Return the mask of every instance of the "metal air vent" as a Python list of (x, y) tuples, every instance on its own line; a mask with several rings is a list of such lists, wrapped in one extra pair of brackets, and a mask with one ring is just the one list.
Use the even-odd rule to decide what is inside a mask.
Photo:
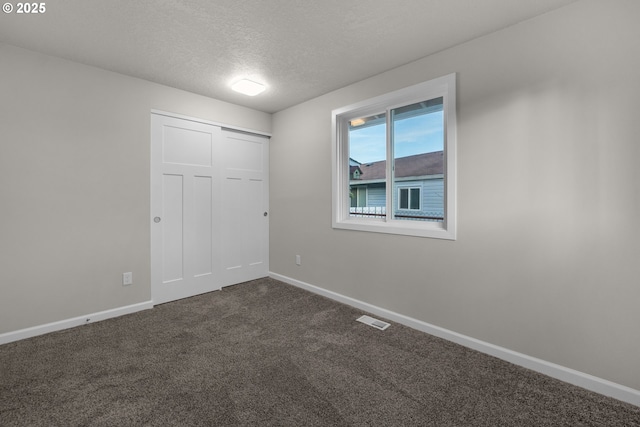
[(360, 322), (381, 330), (384, 330), (390, 326), (390, 324), (386, 322), (376, 319), (366, 315), (364, 315), (357, 319), (356, 320)]

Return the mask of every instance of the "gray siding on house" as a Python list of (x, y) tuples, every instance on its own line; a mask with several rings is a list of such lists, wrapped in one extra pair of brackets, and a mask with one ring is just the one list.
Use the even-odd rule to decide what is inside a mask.
[[(420, 217), (433, 217), (440, 218), (444, 216), (444, 151), (437, 151), (412, 155), (395, 159), (395, 175), (394, 190), (392, 195), (394, 206), (398, 206), (398, 188), (420, 188), (420, 202), (419, 209), (396, 209), (395, 216)], [(364, 164), (350, 157), (349, 161), (350, 187), (351, 199), (350, 204), (351, 208), (359, 208), (351, 212), (366, 216), (366, 213), (384, 214), (386, 207), (386, 196), (385, 192), (387, 172), (385, 160)], [(409, 191), (408, 200), (411, 206), (416, 207), (414, 195), (416, 191)], [(366, 201), (360, 198), (366, 190)], [(406, 219), (423, 220), (425, 218), (404, 218)]]
[(440, 177), (439, 179), (427, 180), (422, 181), (423, 185), (422, 202), (422, 213), (428, 216), (444, 216), (444, 180)]
[(419, 211), (413, 210), (397, 210), (395, 214), (401, 214), (421, 216), (440, 217), (444, 217), (444, 182), (443, 178), (438, 178), (434, 179), (428, 179), (412, 181), (403, 181), (397, 182), (395, 186), (394, 197), (397, 206), (398, 188), (421, 188), (421, 205)]
[[(421, 195), (420, 210), (397, 210), (395, 214), (404, 215), (438, 217), (444, 217), (444, 178), (427, 179), (408, 181), (400, 181), (395, 183), (395, 189), (393, 195), (395, 203), (397, 206), (398, 188), (421, 188)], [(352, 185), (353, 188), (366, 188), (367, 194), (366, 207), (377, 207), (384, 208), (386, 204), (385, 183), (372, 184)]]
[(373, 184), (368, 186), (367, 202), (367, 206), (372, 207), (383, 207), (386, 205), (385, 184)]

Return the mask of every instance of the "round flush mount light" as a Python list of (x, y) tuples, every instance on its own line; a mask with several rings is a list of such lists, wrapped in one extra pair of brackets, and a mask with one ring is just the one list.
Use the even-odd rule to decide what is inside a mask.
[(265, 90), (266, 88), (265, 86), (259, 83), (246, 79), (242, 79), (232, 84), (231, 87), (233, 90), (238, 92), (249, 96), (253, 96), (257, 95)]

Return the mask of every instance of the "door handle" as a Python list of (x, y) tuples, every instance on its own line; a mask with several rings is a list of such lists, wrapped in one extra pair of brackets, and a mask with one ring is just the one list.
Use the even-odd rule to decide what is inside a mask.
[(267, 211), (266, 213), (265, 211), (263, 214), (264, 217), (267, 217), (268, 215)]
[(161, 220), (161, 218), (156, 216), (154, 219), (155, 224), (156, 223), (159, 223)]

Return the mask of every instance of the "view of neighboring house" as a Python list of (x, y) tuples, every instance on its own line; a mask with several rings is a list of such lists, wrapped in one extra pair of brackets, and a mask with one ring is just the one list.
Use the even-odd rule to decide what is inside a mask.
[[(444, 151), (437, 151), (399, 158), (395, 159), (394, 189), (393, 194), (394, 217), (400, 219), (429, 220), (441, 220), (444, 216)], [(386, 160), (369, 163), (361, 163), (354, 159), (350, 159), (350, 184), (351, 212), (352, 216), (384, 216), (386, 209)]]

